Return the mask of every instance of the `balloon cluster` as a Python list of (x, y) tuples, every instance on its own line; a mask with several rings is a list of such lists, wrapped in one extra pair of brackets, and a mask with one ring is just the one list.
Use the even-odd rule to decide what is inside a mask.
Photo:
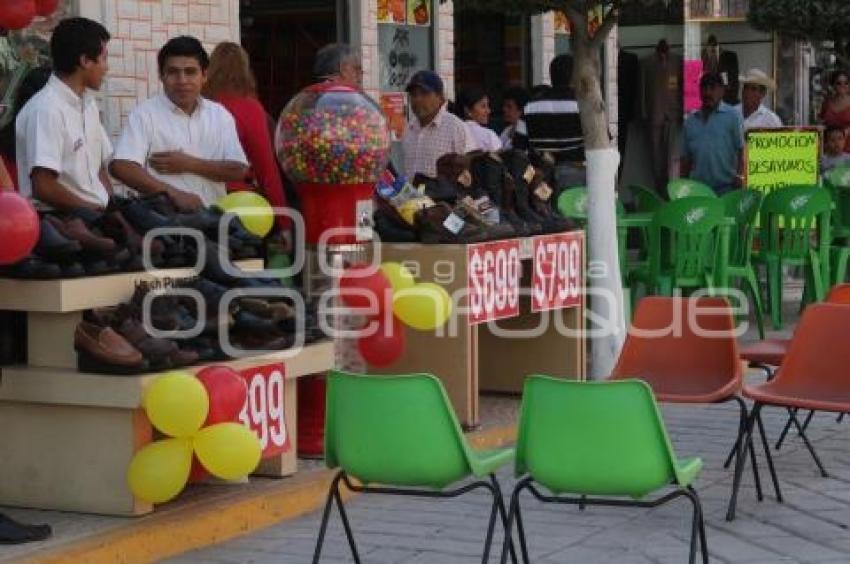
[(283, 111), (279, 120), (276, 141), (277, 154), (284, 170), (294, 181), (301, 183), (354, 184), (374, 182), (386, 166), (390, 139), (386, 121), (376, 104), (363, 94), (352, 89), (340, 91), (318, 92), (308, 89), (295, 97)]
[(57, 8), (60, 0), (0, 0), (0, 28), (11, 30), (17, 30), (25, 28), (29, 25), (36, 16), (50, 16)]
[(162, 503), (174, 498), (183, 490), (193, 472), (193, 457), (197, 457), (195, 464), (215, 477), (231, 480), (245, 477), (257, 467), (261, 456), (260, 442), (255, 433), (240, 423), (235, 422), (247, 398), (247, 386), (238, 374), (226, 367), (208, 367), (195, 376), (185, 372), (170, 372), (157, 377), (144, 392), (143, 406), (152, 425), (167, 438), (150, 443), (134, 454), (128, 470), (128, 483), (132, 492), (138, 499), (152, 503)]
[(378, 367), (390, 365), (402, 356), (405, 346), (405, 325), (420, 331), (432, 331), (446, 323), (452, 312), (451, 298), (443, 287), (429, 282), (417, 284), (413, 275), (408, 268), (398, 262), (385, 262), (377, 269), (362, 265), (353, 265), (345, 270), (339, 281), (340, 297), (347, 307), (365, 309), (378, 302), (378, 314), (369, 320), (366, 332), (359, 338), (358, 348), (362, 356), (370, 365)]

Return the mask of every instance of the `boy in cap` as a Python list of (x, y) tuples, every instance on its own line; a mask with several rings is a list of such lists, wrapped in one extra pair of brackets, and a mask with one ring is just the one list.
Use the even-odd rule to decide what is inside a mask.
[(781, 119), (773, 112), (762, 104), (768, 90), (776, 89), (774, 81), (768, 77), (766, 73), (759, 69), (753, 68), (739, 78), (742, 85), (742, 103), (735, 107), (742, 115), (745, 131), (755, 128), (777, 128), (783, 125)]
[(681, 176), (691, 178), (710, 185), (719, 195), (741, 186), (743, 162), (743, 121), (740, 113), (722, 101), (725, 91), (724, 81), (718, 73), (710, 72), (703, 75), (700, 81), (701, 108), (691, 113), (685, 122), (682, 138)]
[(436, 177), (436, 163), (438, 158), (449, 153), (467, 153), (469, 146), (465, 124), (456, 116), (447, 111), (443, 82), (437, 74), (431, 71), (425, 70), (415, 73), (410, 80), (406, 89), (409, 95), (411, 108), (414, 117), (409, 123), (401, 141), (404, 155), (404, 173), (411, 179), (418, 173), (431, 177)]

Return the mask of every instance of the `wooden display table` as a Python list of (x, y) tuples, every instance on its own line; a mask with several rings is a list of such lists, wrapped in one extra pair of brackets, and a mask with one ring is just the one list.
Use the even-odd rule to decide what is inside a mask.
[[(518, 239), (519, 256), (522, 266), (519, 281), (520, 294), (517, 311), (498, 321), (470, 324), (470, 318), (475, 314), (464, 291), (469, 285), (471, 245), (380, 244), (381, 261), (396, 261), (408, 265), (414, 273), (418, 282), (437, 282), (455, 297), (455, 311), (450, 321), (444, 328), (429, 333), (406, 329), (406, 348), (402, 358), (391, 366), (370, 368), (375, 373), (429, 372), (439, 377), (443, 382), (461, 423), (469, 429), (479, 424), (479, 390), (521, 394), (524, 378), (531, 374), (543, 374), (575, 379), (585, 379), (584, 284), (583, 260), (577, 260), (574, 274), (582, 290), (576, 307), (539, 312), (532, 312), (531, 283), (534, 267), (535, 238)], [(583, 233), (579, 233), (581, 252), (583, 256)]]
[[(116, 274), (93, 278), (45, 281), (0, 280), (0, 308), (28, 312), (28, 366), (2, 367), (0, 379), (0, 505), (120, 515), (138, 515), (150, 512), (153, 507), (134, 498), (127, 485), (126, 472), (134, 452), (153, 439), (153, 430), (141, 406), (143, 391), (156, 375), (117, 376), (78, 373), (72, 335), (84, 309), (115, 305), (130, 299), (138, 283), (158, 281), (166, 285), (192, 275), (191, 269), (173, 269), (160, 271)], [(334, 366), (334, 343), (322, 342), (301, 349), (214, 363), (240, 370), (277, 364), (284, 365), (283, 401), (284, 419), (289, 442), (287, 451), (261, 462), (257, 475), (286, 476), (296, 471), (296, 377), (323, 372)], [(262, 261), (245, 261), (236, 264), (246, 270), (262, 268)], [(195, 373), (204, 366), (183, 369)]]

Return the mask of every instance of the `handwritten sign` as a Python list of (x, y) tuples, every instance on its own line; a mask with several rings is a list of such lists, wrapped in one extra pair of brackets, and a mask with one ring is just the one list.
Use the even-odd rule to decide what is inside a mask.
[(468, 320), (470, 325), (506, 318), (513, 317), (519, 314), (519, 285), (521, 273), (520, 252), (520, 244), (517, 239), (470, 245), (467, 250), (467, 284), (469, 304)]
[(778, 188), (794, 185), (814, 185), (818, 183), (819, 172), (820, 140), (818, 130), (813, 128), (777, 128), (779, 129), (749, 130), (746, 136), (746, 164), (747, 186), (751, 189), (759, 190), (768, 193)]
[(240, 421), (255, 432), (261, 443), (263, 458), (267, 458), (287, 452), (291, 448), (291, 444), (285, 420), (284, 385), (284, 375), (285, 369), (283, 364), (272, 364), (251, 368), (240, 371), (240, 375), (245, 379), (248, 389), (248, 399), (239, 416)]

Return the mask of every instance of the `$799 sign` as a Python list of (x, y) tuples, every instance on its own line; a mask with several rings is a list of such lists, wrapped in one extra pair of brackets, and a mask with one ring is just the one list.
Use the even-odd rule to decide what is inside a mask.
[(533, 244), (532, 311), (539, 312), (580, 306), (582, 297), (583, 241), (583, 232), (570, 232), (545, 236), (535, 237)]

